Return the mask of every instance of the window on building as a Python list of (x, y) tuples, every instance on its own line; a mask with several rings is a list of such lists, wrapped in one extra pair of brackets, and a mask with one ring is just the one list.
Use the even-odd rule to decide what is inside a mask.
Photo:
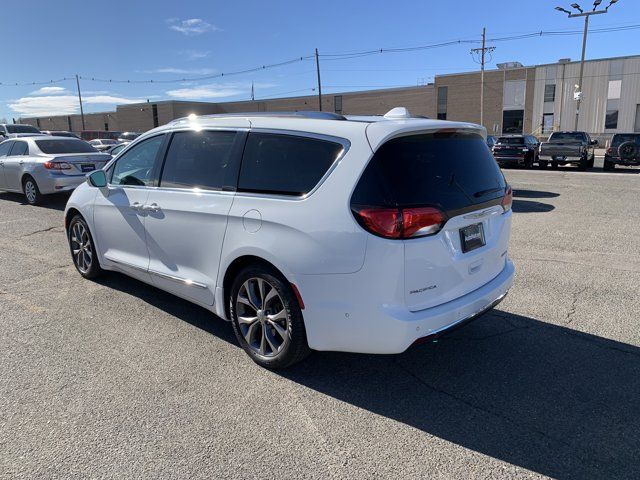
[(338, 95), (334, 96), (334, 109), (335, 113), (342, 114), (343, 108), (343, 100), (342, 95)]
[(544, 102), (554, 102), (555, 100), (556, 85), (554, 84), (547, 84), (546, 86), (545, 84), (544, 98)]
[(441, 120), (446, 120), (447, 116), (448, 91), (447, 85), (442, 87), (438, 87), (437, 96), (437, 118)]
[(618, 125), (618, 121), (619, 111), (617, 110), (607, 110), (605, 120), (605, 129), (617, 129)]
[(70, 116), (67, 117), (68, 125), (68, 131), (73, 131), (72, 127), (72, 123), (71, 118)]
[(109, 131), (109, 126), (108, 122), (105, 122), (104, 125), (104, 129), (105, 131)]
[(543, 116), (542, 129), (542, 133), (545, 134), (552, 133), (554, 128), (554, 114), (550, 113), (552, 114), (544, 114)]
[(153, 124), (154, 128), (159, 126), (158, 113), (158, 109), (157, 104), (153, 104), (152, 107)]
[(634, 132), (636, 132), (640, 133), (640, 105), (639, 103), (636, 107), (635, 123)]
[(519, 134), (523, 133), (524, 110), (505, 110), (503, 113), (503, 133), (508, 134)]
[(341, 144), (320, 139), (287, 135), (259, 133), (250, 133), (245, 148), (238, 185), (239, 190), (252, 192), (273, 193), (288, 195), (299, 195), (307, 193), (312, 190), (337, 159), (343, 148)]
[(234, 185), (237, 171), (232, 164), (232, 152), (237, 132), (213, 131), (186, 131), (175, 133), (168, 150), (163, 170), (160, 186), (174, 188), (197, 188), (218, 190), (227, 185)]

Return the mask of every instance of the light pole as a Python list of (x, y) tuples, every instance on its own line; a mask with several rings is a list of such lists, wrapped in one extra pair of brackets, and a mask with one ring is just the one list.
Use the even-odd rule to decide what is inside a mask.
[(580, 13), (575, 13), (561, 7), (555, 7), (555, 9), (568, 15), (568, 18), (584, 17), (585, 21), (584, 28), (580, 70), (579, 79), (575, 96), (577, 102), (575, 122), (575, 130), (578, 131), (578, 123), (582, 98), (582, 92), (586, 47), (589, 23), (590, 16), (595, 15), (606, 14), (612, 5), (618, 2), (618, 0), (611, 0), (608, 6), (602, 10), (597, 10), (603, 0), (594, 0), (592, 11), (584, 11), (579, 4), (575, 3), (571, 4), (571, 7)]

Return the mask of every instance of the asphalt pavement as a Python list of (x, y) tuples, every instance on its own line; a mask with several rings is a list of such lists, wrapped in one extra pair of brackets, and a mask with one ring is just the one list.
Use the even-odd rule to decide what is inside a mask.
[(319, 352), (290, 370), (275, 373), (257, 367), (238, 346), (229, 325), (204, 310), (125, 276), (111, 273), (96, 282), (81, 279), (72, 265), (63, 229), (64, 196), (43, 207), (27, 206), (19, 195), (0, 193), (0, 478), (539, 478), (640, 478), (640, 168), (608, 173), (565, 168), (555, 171), (509, 169), (504, 172), (515, 190), (513, 231), (510, 252), (517, 268), (516, 282), (508, 297), (495, 311), (436, 342), (418, 346), (394, 357)]

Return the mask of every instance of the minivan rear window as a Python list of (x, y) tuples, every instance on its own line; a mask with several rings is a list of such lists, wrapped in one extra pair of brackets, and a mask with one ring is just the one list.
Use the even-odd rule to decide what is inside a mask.
[(330, 141), (309, 137), (289, 135), (251, 132), (248, 137), (245, 147), (238, 185), (239, 190), (251, 192), (270, 193), (289, 195), (304, 195), (312, 190), (337, 159), (343, 148), (341, 144)]
[(94, 153), (98, 151), (91, 145), (83, 140), (61, 137), (60, 139), (36, 140), (35, 142), (41, 151), (46, 154), (62, 154), (85, 153)]
[(364, 171), (352, 197), (352, 206), (406, 207), (419, 206), (434, 206), (447, 213), (504, 197), (506, 181), (484, 140), (480, 135), (461, 132), (439, 132), (432, 134), (421, 134), (392, 139), (379, 148)]

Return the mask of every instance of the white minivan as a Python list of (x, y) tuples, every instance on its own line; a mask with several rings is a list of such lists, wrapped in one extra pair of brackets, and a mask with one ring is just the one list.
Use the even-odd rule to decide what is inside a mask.
[(65, 223), (74, 264), (82, 276), (93, 279), (104, 270), (116, 270), (204, 307), (232, 323), (238, 342), (255, 362), (269, 368), (282, 368), (303, 359), (311, 349), (385, 354), (400, 353), (418, 341), (438, 335), (491, 309), (506, 295), (513, 282), (514, 267), (508, 256), (512, 194), (485, 141), (486, 129), (474, 124), (412, 118), (405, 108), (396, 108), (383, 117), (346, 117), (330, 113), (309, 112), (188, 117), (145, 133), (73, 192), (65, 210)]

